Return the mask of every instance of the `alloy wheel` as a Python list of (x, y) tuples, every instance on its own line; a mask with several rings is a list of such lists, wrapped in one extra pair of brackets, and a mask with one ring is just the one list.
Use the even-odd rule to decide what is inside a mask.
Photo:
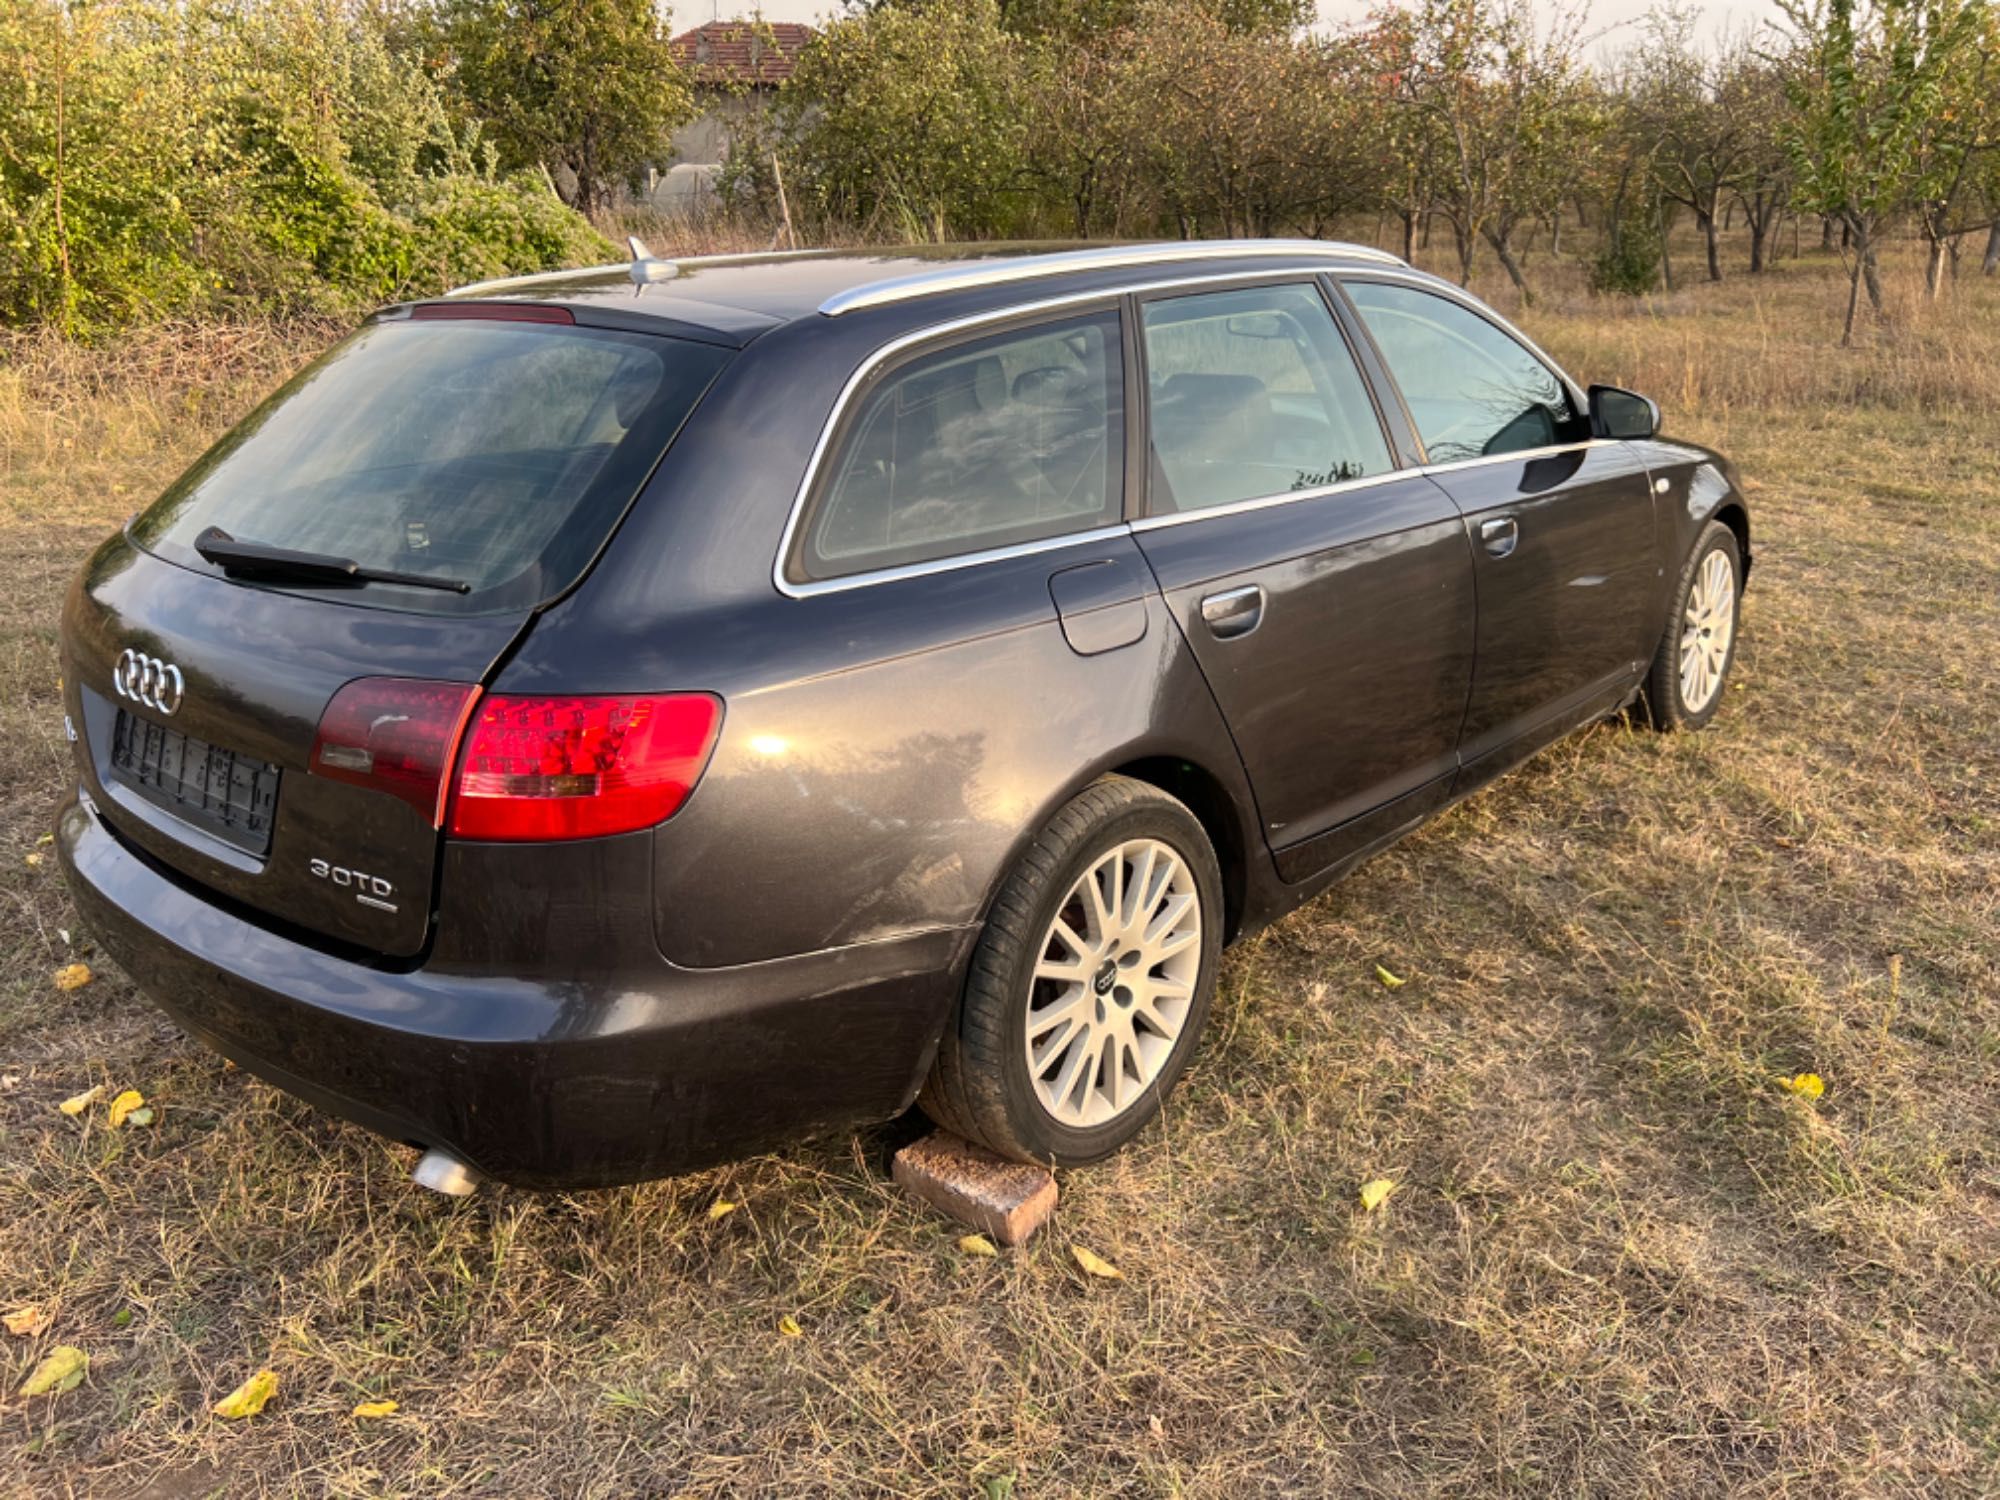
[(1708, 707), (1720, 689), (1735, 629), (1736, 582), (1734, 569), (1726, 552), (1715, 550), (1704, 558), (1691, 585), (1684, 611), (1679, 651), (1679, 687), (1683, 706), (1690, 714), (1699, 714)]
[(1203, 912), (1195, 876), (1187, 861), (1161, 839), (1127, 840), (1097, 857), (1072, 885), (1046, 931), (1030, 985), (1024, 1041), (1031, 1079), (1041, 1108), (1062, 1125), (1078, 1129), (1099, 1126), (1133, 1109), (1165, 1068), (1186, 1023), (1200, 974)]

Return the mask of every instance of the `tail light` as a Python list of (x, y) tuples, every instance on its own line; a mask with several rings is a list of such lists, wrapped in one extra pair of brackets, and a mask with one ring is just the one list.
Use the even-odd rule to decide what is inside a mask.
[(487, 696), (469, 727), (449, 811), (449, 833), (463, 839), (533, 841), (601, 836), (651, 827), (676, 813), (701, 776), (712, 753), (722, 713), (722, 701), (705, 693), (646, 696), (578, 697)]
[(311, 774), (384, 792), (405, 801), (436, 827), (442, 826), (448, 775), (458, 741), (480, 690), (477, 686), (459, 683), (391, 678), (364, 678), (347, 683), (335, 695), (322, 716), (308, 763)]

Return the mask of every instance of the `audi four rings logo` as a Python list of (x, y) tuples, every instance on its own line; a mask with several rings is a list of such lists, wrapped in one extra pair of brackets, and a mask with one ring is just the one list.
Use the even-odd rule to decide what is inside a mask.
[(180, 707), (184, 693), (184, 680), (178, 666), (128, 648), (119, 657), (114, 674), (115, 691), (122, 697), (170, 716)]

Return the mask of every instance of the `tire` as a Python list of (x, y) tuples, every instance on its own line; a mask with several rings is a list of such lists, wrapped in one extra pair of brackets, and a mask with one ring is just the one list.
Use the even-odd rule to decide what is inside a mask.
[[(1703, 529), (1677, 581), (1671, 613), (1642, 690), (1647, 720), (1662, 733), (1702, 729), (1720, 709), (1739, 640), (1743, 561), (1735, 534), (1722, 522), (1710, 521)], [(1687, 632), (1699, 630), (1697, 641), (1712, 642), (1722, 634), (1720, 649), (1707, 649), (1702, 666), (1687, 671), (1682, 652), (1690, 645)], [(1716, 608), (1716, 586), (1726, 566), (1727, 608)]]
[[(1020, 858), (997, 896), (969, 966), (967, 982), (918, 1103), (942, 1127), (1014, 1159), (1064, 1166), (1094, 1162), (1114, 1152), (1150, 1122), (1184, 1069), (1207, 1019), (1219, 965), (1224, 912), (1219, 864), (1202, 826), (1183, 804), (1149, 785), (1115, 775), (1092, 783), (1061, 809)], [(1057, 934), (1059, 916), (1082, 943), (1080, 948)], [(1038, 1070), (1028, 1051), (1031, 1028), (1042, 1060)], [(1092, 888), (1107, 899), (1093, 908), (1086, 893)], [(1105, 916), (1113, 896), (1124, 901)]]

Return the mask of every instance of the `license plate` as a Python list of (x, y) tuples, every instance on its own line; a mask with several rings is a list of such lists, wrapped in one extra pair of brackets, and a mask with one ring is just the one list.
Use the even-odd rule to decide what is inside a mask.
[(121, 709), (116, 717), (110, 768), (117, 779), (150, 801), (237, 849), (260, 856), (269, 851), (279, 776), (277, 767), (137, 717)]

